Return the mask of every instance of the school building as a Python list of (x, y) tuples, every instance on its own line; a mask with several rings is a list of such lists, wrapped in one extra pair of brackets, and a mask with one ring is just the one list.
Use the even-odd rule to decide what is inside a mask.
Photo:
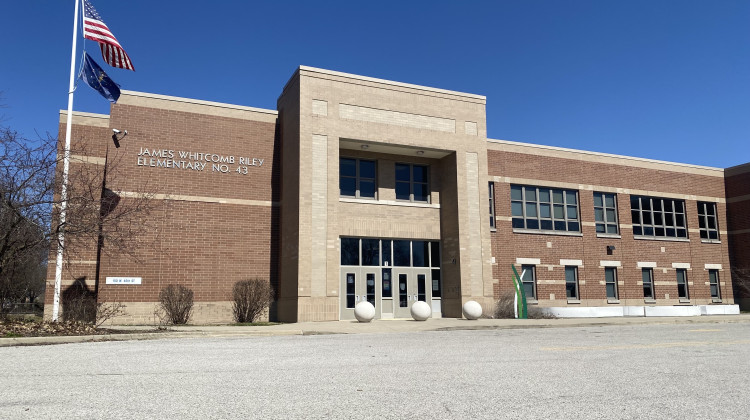
[[(124, 200), (149, 192), (160, 206), (148, 217), (151, 228), (135, 258), (97, 253), (96, 244), (64, 270), (63, 290), (80, 280), (92, 288), (97, 277), (100, 301), (125, 303), (127, 313), (115, 323), (152, 323), (160, 289), (170, 284), (183, 284), (195, 292), (193, 323), (232, 323), (231, 290), (236, 281), (258, 278), (271, 282), (276, 296), (269, 317), (285, 322), (353, 319), (353, 306), (366, 299), (376, 307), (376, 318), (408, 318), (412, 302), (427, 301), (434, 317), (461, 317), (462, 303), (475, 299), (489, 315), (498, 298), (513, 291), (512, 264), (518, 271), (529, 303), (561, 316), (646, 316), (738, 313), (738, 303), (750, 304), (750, 164), (723, 169), (487, 138), (484, 96), (300, 66), (281, 90), (276, 111), (124, 90), (108, 115), (75, 112), (72, 140), (89, 146), (74, 162), (103, 172), (108, 161), (122, 162), (106, 187)], [(128, 132), (120, 148), (108, 147), (114, 129)], [(46, 313), (51, 313), (53, 287), (47, 287)], [(65, 111), (60, 114), (60, 133), (65, 133)], [(53, 281), (55, 265), (51, 258), (48, 278)]]

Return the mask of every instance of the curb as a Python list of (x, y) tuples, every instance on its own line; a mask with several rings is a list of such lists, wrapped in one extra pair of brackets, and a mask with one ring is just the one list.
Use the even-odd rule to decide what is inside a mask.
[(457, 325), (446, 325), (438, 322), (430, 323), (404, 324), (399, 328), (394, 329), (390, 328), (384, 329), (377, 327), (392, 326), (391, 322), (362, 324), (356, 323), (324, 322), (307, 325), (300, 329), (272, 329), (272, 327), (257, 327), (253, 329), (243, 329), (229, 330), (208, 326), (196, 326), (186, 330), (169, 330), (162, 332), (142, 332), (118, 334), (109, 334), (74, 336), (23, 337), (11, 338), (0, 338), (0, 347), (11, 347), (117, 341), (134, 341), (164, 339), (266, 337), (275, 336), (351, 334), (379, 334), (436, 331), (486, 330), (545, 328), (569, 328), (615, 326), (657, 325), (718, 324), (750, 323), (750, 313), (742, 315), (686, 317), (580, 318), (567, 318), (532, 320), (488, 320), (496, 323), (477, 323), (473, 321), (461, 322)]

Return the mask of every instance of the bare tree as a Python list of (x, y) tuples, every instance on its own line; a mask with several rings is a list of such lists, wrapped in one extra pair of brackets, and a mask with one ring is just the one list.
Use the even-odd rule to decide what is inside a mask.
[[(20, 299), (25, 293), (27, 298), (35, 298), (41, 292), (30, 284), (28, 276), (21, 276), (22, 271), (28, 273), (30, 261), (35, 259), (37, 267), (44, 264), (51, 244), (54, 252), (60, 230), (65, 232), (65, 257), (67, 266), (82, 255), (90, 255), (93, 249), (97, 249), (97, 261), (102, 253), (106, 254), (136, 258), (139, 250), (145, 246), (142, 240), (149, 229), (149, 215), (155, 210), (159, 200), (153, 200), (153, 193), (144, 193), (125, 197), (107, 187), (116, 179), (122, 156), (115, 152), (109, 153), (103, 166), (88, 162), (85, 141), (74, 141), (71, 151), (71, 162), (69, 175), (67, 216), (64, 224), (59, 224), (60, 192), (63, 153), (56, 139), (50, 136), (36, 140), (25, 139), (9, 127), (0, 126), (0, 302)], [(98, 278), (94, 291), (95, 299), (98, 289)], [(20, 296), (18, 290), (25, 290)]]

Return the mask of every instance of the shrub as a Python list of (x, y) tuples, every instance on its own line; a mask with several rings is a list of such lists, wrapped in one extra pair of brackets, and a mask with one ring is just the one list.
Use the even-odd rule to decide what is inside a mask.
[(78, 295), (63, 300), (62, 320), (66, 322), (71, 322), (94, 323), (96, 318), (97, 308), (96, 297), (92, 294), (86, 293), (82, 293)]
[(515, 292), (507, 292), (501, 296), (496, 303), (494, 312), (493, 317), (497, 319), (511, 319), (515, 318), (515, 307), (514, 302), (515, 296)]
[(193, 300), (194, 294), (192, 290), (182, 285), (171, 284), (160, 291), (159, 296), (160, 307), (164, 313), (167, 322), (174, 324), (186, 324), (191, 316), (193, 307)]
[(235, 321), (239, 323), (249, 322), (253, 322), (267, 311), (269, 306), (273, 299), (273, 291), (268, 281), (260, 279), (239, 281), (234, 284), (232, 296), (233, 300), (232, 307)]

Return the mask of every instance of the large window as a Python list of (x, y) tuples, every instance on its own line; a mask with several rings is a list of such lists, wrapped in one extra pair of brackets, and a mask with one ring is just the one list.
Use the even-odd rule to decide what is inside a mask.
[[(432, 278), (439, 280), (440, 258), (439, 242), (422, 240), (401, 240), (366, 238), (341, 237), (340, 241), (341, 247), (341, 266), (347, 266), (416, 267), (431, 268), (438, 271)], [(440, 294), (439, 285), (435, 285), (434, 292)]]
[(566, 266), (565, 269), (566, 293), (567, 298), (573, 300), (579, 300), (578, 275), (578, 267), (574, 266)]
[(653, 268), (642, 268), (642, 278), (644, 297), (647, 300), (654, 300), (655, 298), (654, 290), (653, 273)]
[(536, 300), (537, 298), (535, 267), (534, 265), (522, 265), (521, 281), (524, 288), (526, 298), (529, 299)]
[(631, 208), (633, 231), (634, 236), (661, 238), (687, 238), (687, 228), (685, 214), (684, 201), (664, 198), (641, 196), (631, 196)]
[(396, 198), (399, 200), (405, 200), (419, 202), (429, 202), (429, 185), (428, 178), (429, 166), (410, 164), (398, 163), (395, 165), (396, 189)]
[(704, 240), (719, 240), (719, 233), (717, 219), (716, 203), (708, 202), (698, 202), (698, 212), (699, 220), (700, 238)]
[(712, 298), (717, 299), (721, 299), (721, 294), (719, 282), (719, 275), (718, 270), (714, 269), (709, 269), (709, 279), (710, 293)]
[(594, 200), (595, 222), (597, 234), (618, 234), (616, 194), (596, 192), (593, 194)]
[(340, 174), (339, 178), (340, 184), (340, 195), (343, 196), (359, 198), (376, 198), (376, 161), (348, 158), (340, 158)]
[(561, 232), (580, 232), (580, 225), (578, 207), (578, 196), (577, 191), (530, 186), (511, 185), (512, 225), (514, 229), (520, 229)]
[(496, 228), (495, 211), (495, 201), (494, 182), (489, 182), (488, 185), (489, 200), (489, 204), (490, 228), (494, 229)]
[(609, 299), (618, 299), (617, 274), (615, 267), (605, 267), (605, 277), (606, 297)]
[(689, 294), (687, 278), (687, 269), (676, 269), (676, 275), (678, 291), (678, 297), (681, 299), (689, 299)]

